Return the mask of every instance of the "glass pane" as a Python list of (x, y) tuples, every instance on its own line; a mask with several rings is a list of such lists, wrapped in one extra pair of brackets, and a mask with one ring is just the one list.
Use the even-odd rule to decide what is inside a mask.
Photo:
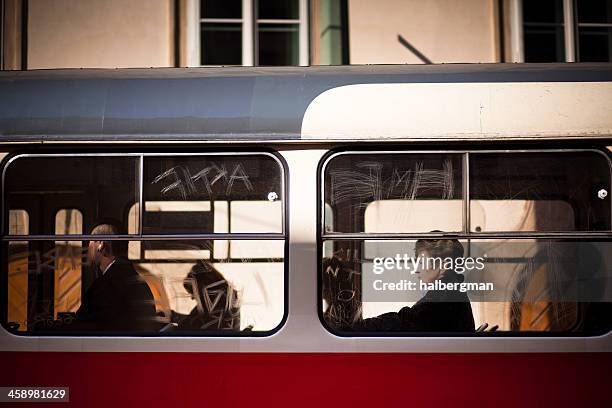
[[(83, 220), (82, 213), (77, 209), (61, 209), (56, 213), (55, 224), (55, 234), (60, 235), (67, 235), (82, 234), (83, 232), (82, 226)], [(135, 215), (132, 216), (135, 218)]]
[(242, 0), (201, 0), (200, 5), (200, 10), (201, 18), (242, 18)]
[(259, 38), (258, 46), (259, 48), (259, 57), (258, 61), (259, 65), (268, 66), (276, 66), (299, 65), (299, 24), (258, 24)]
[(525, 62), (565, 62), (563, 2), (562, 0), (539, 0), (537, 1), (523, 1), (524, 43), (524, 52)]
[(494, 153), (470, 154), (471, 231), (480, 232), (513, 231), (595, 231), (610, 230), (611, 205), (610, 200), (610, 169), (608, 159), (601, 154), (593, 152), (569, 152), (535, 153)]
[[(61, 313), (70, 312), (76, 312), (81, 302), (81, 292), (82, 260), (84, 252), (81, 241), (56, 241), (54, 254), (55, 256), (54, 267), (55, 271), (54, 288), (54, 318), (57, 319)], [(80, 211), (75, 209), (60, 209), (56, 215), (56, 224), (55, 233), (59, 235), (82, 234), (82, 215)]]
[(332, 219), (325, 218), (326, 232), (344, 232), (393, 233), (428, 232), (433, 230), (450, 231), (461, 231), (463, 227), (462, 180), (462, 158), (460, 154), (360, 153), (358, 154), (340, 154), (329, 161), (325, 167), (324, 180), (324, 195), (325, 203), (331, 206)]
[(299, 19), (299, 0), (258, 0), (258, 19)]
[(145, 157), (145, 178), (144, 192), (145, 210), (143, 214), (144, 233), (156, 234), (167, 233), (282, 233), (282, 173), (278, 162), (270, 156), (260, 155), (203, 155), (199, 156), (165, 157)]
[[(126, 156), (118, 157), (104, 157), (100, 156), (80, 157), (21, 157), (10, 163), (6, 170), (5, 187), (7, 209), (24, 209), (29, 215), (29, 235), (44, 234), (52, 235), (56, 233), (56, 214), (59, 209), (71, 208), (77, 210), (82, 214), (81, 227), (87, 234), (98, 220), (110, 218), (127, 230), (129, 208), (139, 200), (138, 178), (139, 158)], [(68, 233), (74, 233), (72, 228)]]
[[(92, 255), (88, 255), (89, 242), (79, 242), (78, 250), (68, 251), (51, 241), (38, 241), (26, 243), (6, 243), (10, 252), (8, 263), (11, 284), (8, 293), (8, 320), (2, 323), (14, 331), (36, 334), (99, 334), (116, 335), (143, 332), (161, 335), (247, 334), (251, 332), (265, 332), (275, 329), (283, 319), (285, 294), (284, 241), (240, 241), (215, 240), (159, 241), (115, 241), (94, 241)], [(72, 304), (63, 298), (74, 299), (52, 288), (52, 283), (57, 281), (58, 268), (63, 274), (74, 275), (74, 283), (82, 291)], [(128, 256), (119, 255), (112, 259), (106, 256), (106, 244), (117, 253), (126, 254), (120, 250), (128, 244)], [(103, 245), (102, 251), (96, 252), (99, 244)]]
[(434, 334), (469, 333), (484, 325), (501, 331), (518, 332), (573, 332), (589, 335), (603, 334), (612, 328), (612, 254), (611, 241), (582, 241), (535, 239), (458, 240), (425, 238), (420, 240), (376, 241), (325, 241), (324, 247), (329, 247), (333, 256), (322, 259), (321, 292), (324, 320), (329, 329), (346, 333), (425, 332)]
[(229, 23), (203, 23), (201, 31), (201, 65), (242, 65), (242, 25), (238, 23), (237, 24)]
[(523, 19), (525, 23), (563, 23), (564, 20), (563, 15), (563, 0), (539, 0), (535, 1), (531, 0), (527, 0), (522, 3)]
[(612, 0), (576, 0), (577, 8), (577, 19), (579, 23), (612, 23)]
[(579, 27), (579, 62), (608, 62), (612, 61), (612, 27), (607, 28), (603, 27)]
[(565, 58), (564, 31), (563, 26), (542, 26), (534, 25), (534, 26), (524, 26), (524, 52), (525, 62), (564, 62)]
[(9, 235), (29, 235), (29, 216), (27, 212), (28, 211), (16, 209), (18, 210), (9, 210)]

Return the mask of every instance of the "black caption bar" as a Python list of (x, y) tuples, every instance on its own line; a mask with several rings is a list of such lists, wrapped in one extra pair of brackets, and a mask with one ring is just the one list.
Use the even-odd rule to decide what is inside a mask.
[(0, 387), (0, 403), (5, 402), (69, 402), (69, 387)]

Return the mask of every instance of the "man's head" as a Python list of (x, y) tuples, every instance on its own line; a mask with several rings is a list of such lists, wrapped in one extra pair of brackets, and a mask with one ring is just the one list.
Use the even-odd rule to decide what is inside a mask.
[[(87, 265), (99, 267), (106, 265), (118, 257), (123, 257), (127, 255), (128, 241), (104, 240), (93, 240), (89, 242), (87, 260)], [(98, 224), (91, 230), (91, 235), (124, 235), (124, 232), (119, 225), (113, 222), (103, 222)]]
[[(421, 239), (416, 242), (415, 247), (415, 257), (420, 258), (442, 260), (446, 258), (450, 258), (454, 260), (463, 256), (464, 250), (463, 245), (456, 239), (443, 239)], [(430, 283), (443, 277), (446, 271), (441, 266), (441, 262), (435, 262), (431, 261), (419, 263), (422, 267), (417, 270), (420, 279), (425, 282)]]

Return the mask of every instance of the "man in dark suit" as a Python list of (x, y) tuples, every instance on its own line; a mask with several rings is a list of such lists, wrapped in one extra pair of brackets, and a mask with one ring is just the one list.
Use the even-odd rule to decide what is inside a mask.
[[(432, 333), (457, 332), (475, 332), (475, 325), (470, 301), (466, 293), (456, 290), (429, 291), (411, 307), (405, 306), (397, 312), (391, 312), (358, 321), (353, 326), (353, 331), (406, 332), (428, 332)], [(415, 258), (449, 258), (456, 259), (462, 257), (465, 249), (457, 239), (419, 239), (415, 245)], [(453, 271), (427, 266), (416, 271), (420, 280), (427, 283), (433, 283), (436, 279), (446, 284), (464, 282), (464, 276)]]
[[(159, 329), (159, 325), (156, 321), (154, 299), (151, 291), (146, 283), (135, 270), (132, 264), (127, 258), (128, 241), (105, 240), (89, 241), (87, 262), (90, 267), (97, 271), (98, 276), (83, 297), (81, 305), (76, 314), (76, 320), (73, 325), (74, 329), (86, 331), (109, 331), (128, 334), (137, 331), (150, 331)], [(104, 223), (96, 226), (92, 231), (91, 235), (122, 235), (123, 233), (118, 226), (110, 223)]]

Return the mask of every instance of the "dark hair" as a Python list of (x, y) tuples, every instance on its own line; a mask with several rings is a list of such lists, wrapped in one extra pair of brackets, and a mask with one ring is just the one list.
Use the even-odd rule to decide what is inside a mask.
[(214, 283), (222, 281), (227, 284), (226, 280), (220, 272), (213, 267), (210, 263), (202, 261), (198, 261), (191, 269), (183, 281), (183, 285), (187, 292), (193, 295), (194, 283), (198, 291)]
[(240, 309), (238, 293), (230, 283), (208, 261), (199, 261), (192, 267), (182, 284), (188, 292), (197, 299), (198, 304), (187, 319), (178, 324), (180, 328), (201, 329), (227, 329), (240, 330)]
[[(119, 223), (113, 220), (102, 220), (95, 223), (90, 235), (126, 235), (125, 230), (121, 227)], [(128, 240), (123, 240), (119, 241), (113, 240), (101, 240), (108, 249), (110, 256), (127, 257), (128, 249)]]
[(447, 239), (443, 238), (439, 239), (434, 238), (432, 239), (420, 239), (416, 241), (415, 248), (415, 252), (426, 251), (433, 257), (437, 257), (444, 258), (449, 257), (454, 259), (462, 257), (464, 253), (463, 245), (456, 239)]

